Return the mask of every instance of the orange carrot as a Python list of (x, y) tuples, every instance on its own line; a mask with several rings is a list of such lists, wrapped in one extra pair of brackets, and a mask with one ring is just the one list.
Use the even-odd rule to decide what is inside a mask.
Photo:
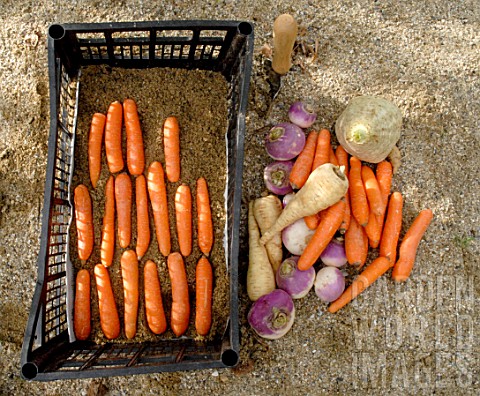
[(155, 334), (161, 334), (167, 330), (167, 322), (162, 299), (161, 288), (156, 265), (153, 261), (149, 260), (145, 263), (144, 270), (145, 307), (146, 316), (149, 329)]
[(115, 173), (120, 171), (124, 168), (124, 164), (122, 150), (122, 106), (118, 101), (114, 101), (109, 107), (106, 120), (105, 129), (105, 148), (108, 167), (111, 173)]
[(384, 215), (376, 215), (371, 211), (370, 211), (367, 225), (364, 228), (366, 234), (368, 239), (369, 246), (376, 249), (379, 245), (382, 232), (383, 226)]
[(433, 218), (433, 212), (429, 209), (424, 209), (418, 215), (404, 236), (400, 245), (398, 261), (395, 263), (392, 274), (393, 279), (398, 282), (402, 282), (408, 279), (414, 264), (418, 247), (421, 240), (425, 232)]
[[(348, 154), (340, 144), (336, 149), (335, 154), (339, 166), (344, 166), (344, 173), (348, 178), (349, 172), (349, 163)], [(345, 233), (348, 229), (350, 224), (351, 218), (351, 209), (349, 191), (345, 195), (345, 202), (346, 206), (342, 223), (339, 230), (341, 233)]]
[(368, 223), (369, 213), (369, 208), (366, 194), (362, 180), (361, 173), (362, 165), (360, 160), (352, 156), (350, 159), (349, 184), (349, 188), (351, 211), (352, 214), (356, 219), (360, 225), (364, 226)]
[(304, 219), (305, 223), (309, 229), (313, 230), (317, 229), (319, 222), (319, 218), (318, 214), (314, 214), (314, 215), (305, 216)]
[(114, 177), (112, 174), (108, 180), (105, 187), (105, 206), (101, 237), (101, 262), (105, 267), (109, 267), (112, 263), (115, 249), (115, 192)]
[(163, 126), (164, 147), (165, 161), (165, 170), (167, 178), (170, 182), (177, 182), (180, 177), (180, 171), (181, 167), (180, 162), (180, 132), (177, 118), (172, 116), (166, 119)]
[(384, 205), (380, 188), (374, 173), (372, 169), (366, 165), (362, 165), (361, 170), (361, 174), (362, 180), (367, 198), (370, 210), (377, 216), (381, 215), (386, 205)]
[(166, 189), (164, 177), (164, 172), (160, 162), (154, 161), (149, 167), (147, 177), (147, 185), (153, 213), (157, 241), (160, 252), (165, 256), (169, 255), (171, 248), (171, 239)]
[(135, 336), (137, 328), (137, 321), (139, 297), (139, 278), (138, 261), (136, 253), (132, 250), (125, 250), (121, 257), (121, 270), (124, 294), (124, 318), (125, 334), (128, 339), (131, 339)]
[(76, 279), (76, 287), (74, 307), (74, 329), (75, 335), (78, 340), (85, 340), (89, 337), (91, 330), (90, 284), (90, 273), (85, 269), (81, 269), (78, 273)]
[(397, 254), (397, 246), (402, 224), (402, 217), (403, 199), (400, 192), (394, 192), (389, 199), (388, 210), (380, 244), (379, 255), (387, 258), (391, 261), (392, 265), (395, 263)]
[(126, 151), (127, 161), (127, 166), (130, 174), (137, 176), (143, 173), (145, 166), (145, 159), (143, 139), (142, 132), (137, 109), (137, 106), (134, 100), (130, 99), (125, 99), (123, 106), (124, 117), (125, 123), (126, 137), (127, 153)]
[(98, 296), (99, 310), (100, 321), (102, 330), (107, 339), (114, 339), (118, 337), (120, 333), (120, 322), (114, 296), (109, 274), (107, 268), (101, 264), (97, 264), (94, 269), (94, 271)]
[(334, 165), (339, 166), (339, 163), (332, 146), (330, 146), (329, 161), (331, 163)]
[(290, 173), (289, 180), (291, 184), (294, 189), (298, 189), (302, 187), (305, 183), (312, 170), (312, 166), (318, 137), (318, 132), (312, 131), (308, 134), (304, 148), (297, 158)]
[(360, 268), (365, 264), (367, 258), (368, 250), (368, 240), (367, 236), (363, 227), (359, 225), (355, 218), (352, 215), (350, 225), (345, 234), (345, 250), (348, 263), (357, 267)]
[(189, 186), (185, 184), (181, 184), (177, 189), (175, 197), (175, 203), (176, 223), (177, 233), (180, 251), (184, 257), (190, 255), (192, 248), (192, 203), (191, 192)]
[(147, 188), (145, 176), (142, 174), (137, 177), (135, 182), (136, 184), (135, 190), (137, 223), (137, 231), (136, 252), (139, 260), (143, 257), (148, 249), (150, 242), (150, 228), (148, 204)]
[(76, 187), (74, 191), (74, 200), (76, 224), (77, 229), (78, 253), (80, 260), (84, 261), (88, 259), (92, 253), (94, 241), (93, 211), (91, 198), (87, 187), (81, 184)]
[(339, 298), (332, 303), (328, 308), (328, 312), (334, 313), (341, 309), (355, 298), (384, 274), (390, 267), (390, 261), (384, 257), (378, 257), (369, 265), (365, 269), (342, 294)]
[(185, 333), (188, 327), (190, 314), (190, 307), (188, 285), (184, 262), (181, 253), (175, 252), (168, 255), (167, 264), (171, 281), (172, 295), (171, 318), (171, 328), (176, 336), (180, 336)]
[(214, 236), (213, 231), (213, 223), (211, 211), (208, 187), (205, 178), (201, 177), (197, 181), (196, 197), (197, 215), (197, 223), (198, 231), (197, 235), (198, 241), (198, 245), (202, 253), (208, 256), (213, 245), (213, 240)]
[(318, 135), (316, 149), (313, 163), (312, 167), (312, 171), (314, 170), (323, 164), (330, 162), (330, 152), (331, 144), (330, 142), (331, 136), (329, 131), (323, 128)]
[(121, 247), (125, 248), (129, 246), (131, 239), (131, 222), (132, 200), (132, 185), (130, 177), (127, 173), (121, 173), (116, 177), (115, 184), (115, 199), (117, 215), (117, 222), (119, 242)]
[(212, 321), (212, 302), (213, 280), (213, 275), (212, 268), (208, 260), (203, 256), (198, 262), (196, 268), (196, 306), (195, 327), (198, 334), (205, 337), (209, 332)]
[(343, 200), (341, 200), (327, 209), (315, 232), (298, 261), (298, 269), (302, 270), (306, 270), (313, 266), (331, 240), (338, 229), (342, 221), (345, 208), (345, 204)]
[(88, 151), (88, 157), (90, 178), (93, 188), (96, 188), (97, 183), (100, 176), (101, 168), (101, 160), (102, 158), (101, 151), (104, 131), (106, 119), (106, 115), (99, 113), (95, 113), (92, 118), (89, 134)]

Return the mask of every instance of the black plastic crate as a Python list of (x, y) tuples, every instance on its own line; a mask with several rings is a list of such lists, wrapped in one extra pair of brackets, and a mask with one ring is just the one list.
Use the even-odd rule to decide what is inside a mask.
[[(253, 51), (253, 26), (249, 22), (233, 21), (156, 21), (150, 22), (51, 25), (48, 32), (48, 55), (50, 88), (50, 131), (40, 251), (38, 258), (38, 278), (25, 334), (21, 357), (21, 375), (30, 380), (46, 380), (101, 377), (194, 369), (234, 367), (239, 361), (238, 277), (239, 230), (245, 125), (245, 118)], [(163, 67), (212, 70), (223, 74), (229, 84), (228, 126), (226, 131), (228, 156), (227, 192), (227, 239), (225, 257), (230, 283), (230, 302), (228, 322), (224, 335), (207, 343), (185, 338), (123, 344), (112, 342), (99, 345), (89, 341), (76, 341), (73, 330), (74, 269), (69, 257), (68, 234), (73, 212), (71, 188), (75, 153), (74, 147), (78, 108), (78, 97), (82, 66), (101, 64), (125, 68), (140, 68)]]

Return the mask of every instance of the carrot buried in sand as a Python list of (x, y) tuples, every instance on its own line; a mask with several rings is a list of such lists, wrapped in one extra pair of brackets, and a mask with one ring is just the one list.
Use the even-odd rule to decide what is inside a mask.
[(342, 200), (327, 209), (314, 234), (311, 238), (299, 259), (297, 265), (299, 270), (305, 271), (315, 264), (316, 261), (332, 239), (339, 227), (342, 221), (345, 208), (345, 202)]
[(127, 166), (130, 174), (137, 176), (143, 173), (145, 166), (145, 159), (143, 139), (142, 132), (137, 109), (137, 106), (134, 100), (130, 99), (126, 99), (123, 103), (123, 110), (125, 122), (127, 153), (126, 152), (127, 160)]
[(397, 255), (397, 249), (398, 241), (402, 225), (402, 219), (403, 199), (401, 193), (395, 191), (390, 198), (388, 206), (388, 211), (381, 239), (379, 251), (379, 255), (387, 258), (391, 261), (392, 265), (395, 263)]
[(166, 189), (164, 177), (164, 172), (161, 163), (156, 161), (149, 166), (147, 176), (147, 185), (153, 213), (156, 235), (158, 246), (162, 255), (167, 256), (169, 255), (171, 248), (171, 239)]
[(149, 260), (144, 264), (144, 280), (145, 302), (145, 309), (148, 326), (153, 333), (158, 335), (166, 331), (167, 327), (167, 322), (162, 299), (161, 288), (156, 265), (153, 261)]
[(292, 169), (289, 176), (289, 180), (293, 188), (296, 189), (302, 188), (311, 172), (314, 158), (315, 152), (318, 136), (318, 132), (312, 131), (308, 134), (304, 148), (295, 161)]
[(213, 275), (212, 268), (209, 261), (203, 256), (198, 262), (196, 268), (196, 298), (195, 302), (196, 306), (195, 327), (198, 334), (202, 336), (206, 336), (210, 330), (212, 319), (212, 301), (213, 279)]
[(123, 284), (124, 298), (124, 316), (125, 334), (128, 339), (131, 339), (135, 336), (137, 328), (137, 321), (139, 297), (139, 275), (137, 255), (133, 250), (126, 250), (121, 257), (121, 271)]
[(101, 163), (102, 155), (101, 151), (104, 132), (106, 120), (106, 115), (99, 113), (95, 113), (92, 118), (89, 134), (88, 151), (88, 158), (90, 178), (93, 188), (96, 188), (97, 183), (100, 176), (101, 168)]
[(171, 283), (172, 293), (171, 316), (171, 327), (175, 335), (178, 337), (185, 333), (189, 325), (190, 309), (188, 285), (187, 277), (182, 256), (179, 252), (175, 252), (168, 255), (167, 264)]
[(94, 243), (94, 234), (92, 201), (88, 189), (85, 185), (81, 184), (76, 187), (74, 191), (74, 203), (78, 245), (78, 255), (81, 261), (85, 261), (89, 258), (92, 252)]
[(192, 203), (191, 192), (189, 186), (185, 184), (181, 184), (177, 189), (175, 197), (176, 226), (179, 246), (181, 254), (186, 257), (191, 254), (192, 248)]
[(150, 228), (148, 204), (148, 200), (146, 179), (144, 175), (139, 175), (135, 181), (135, 194), (136, 204), (137, 226), (137, 230), (136, 253), (139, 260), (144, 256), (149, 247), (151, 235), (150, 234)]
[(180, 132), (177, 118), (172, 116), (166, 119), (164, 123), (163, 129), (165, 164), (165, 171), (167, 178), (170, 182), (177, 182), (180, 178), (180, 171), (181, 167), (180, 162)]
[(354, 299), (379, 278), (391, 267), (390, 260), (384, 257), (379, 257), (372, 262), (372, 263), (368, 265), (362, 273), (358, 275), (356, 279), (352, 283), (343, 293), (343, 294), (328, 307), (328, 312), (335, 313)]
[(407, 232), (404, 236), (400, 245), (399, 254), (399, 258), (393, 267), (392, 277), (395, 281), (400, 282), (406, 281), (410, 275), (412, 269), (415, 261), (418, 246), (425, 232), (433, 218), (433, 212), (429, 209), (424, 209), (419, 214), (412, 224)]
[(115, 249), (115, 194), (114, 177), (112, 174), (108, 180), (105, 187), (105, 205), (102, 229), (101, 238), (101, 262), (105, 267), (109, 267), (112, 263)]
[(120, 171), (124, 168), (124, 164), (122, 150), (122, 106), (117, 100), (109, 106), (105, 127), (105, 148), (108, 167), (111, 173), (116, 173)]
[(117, 216), (117, 229), (119, 238), (120, 246), (124, 248), (128, 247), (131, 241), (131, 223), (132, 201), (132, 185), (130, 177), (127, 173), (121, 173), (116, 177), (115, 184), (115, 197)]
[(91, 330), (91, 309), (90, 305), (91, 301), (90, 294), (90, 273), (85, 269), (81, 269), (78, 273), (76, 279), (76, 287), (74, 309), (74, 329), (75, 335), (78, 340), (85, 340), (89, 337)]
[(94, 269), (94, 271), (98, 296), (99, 312), (101, 327), (103, 332), (107, 339), (116, 339), (120, 334), (120, 322), (114, 296), (109, 274), (107, 268), (101, 264), (97, 264)]
[(212, 248), (214, 235), (213, 230), (213, 223), (211, 211), (208, 187), (205, 178), (201, 177), (197, 181), (196, 197), (197, 217), (197, 224), (198, 230), (197, 235), (198, 241), (198, 245), (202, 253), (208, 256)]

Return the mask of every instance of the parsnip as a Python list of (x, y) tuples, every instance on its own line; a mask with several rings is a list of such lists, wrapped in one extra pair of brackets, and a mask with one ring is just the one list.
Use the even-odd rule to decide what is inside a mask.
[(264, 245), (276, 234), (292, 223), (303, 217), (315, 214), (331, 206), (340, 200), (346, 194), (348, 187), (348, 179), (340, 168), (330, 163), (326, 163), (315, 169), (308, 178), (305, 184), (295, 195), (283, 210), (275, 223), (260, 239), (260, 243)]
[(247, 293), (251, 301), (255, 301), (262, 296), (269, 293), (274, 290), (276, 286), (275, 281), (275, 277), (272, 266), (271, 266), (265, 246), (261, 245), (259, 241), (260, 237), (260, 233), (254, 216), (253, 209), (254, 203), (252, 200), (249, 204), (248, 220), (249, 240), (249, 264), (247, 274)]
[[(254, 206), (253, 210), (255, 219), (262, 235), (271, 227), (272, 227), (282, 211), (282, 204), (279, 198), (274, 195), (268, 195), (268, 196), (256, 199), (254, 202)], [(283, 256), (281, 232), (277, 232), (265, 245), (269, 260), (275, 273), (282, 262)]]

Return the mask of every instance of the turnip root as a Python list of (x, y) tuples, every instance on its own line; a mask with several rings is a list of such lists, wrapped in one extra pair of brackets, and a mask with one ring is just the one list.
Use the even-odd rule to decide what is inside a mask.
[[(254, 202), (254, 206), (253, 213), (262, 235), (269, 229), (271, 228), (281, 213), (282, 211), (282, 204), (279, 198), (274, 195), (268, 195), (268, 196), (256, 199)], [(269, 260), (275, 273), (282, 262), (283, 257), (281, 232), (277, 232), (265, 245)]]
[(294, 196), (284, 209), (273, 226), (261, 236), (260, 243), (265, 244), (277, 233), (281, 231), (286, 227), (303, 217), (315, 214), (331, 206), (339, 201), (345, 194), (348, 188), (348, 179), (340, 168), (330, 163), (326, 163), (317, 168), (311, 173), (303, 187)]
[(266, 249), (259, 241), (260, 237), (260, 233), (254, 215), (254, 203), (252, 200), (249, 204), (248, 220), (249, 240), (249, 264), (247, 274), (247, 293), (251, 301), (255, 301), (262, 296), (269, 293), (274, 290), (276, 286), (275, 281), (275, 275), (272, 267), (270, 263)]
[(392, 166), (393, 174), (396, 174), (401, 165), (401, 155), (400, 151), (397, 146), (394, 146), (390, 153), (389, 153), (387, 157), (390, 162), (391, 162)]

